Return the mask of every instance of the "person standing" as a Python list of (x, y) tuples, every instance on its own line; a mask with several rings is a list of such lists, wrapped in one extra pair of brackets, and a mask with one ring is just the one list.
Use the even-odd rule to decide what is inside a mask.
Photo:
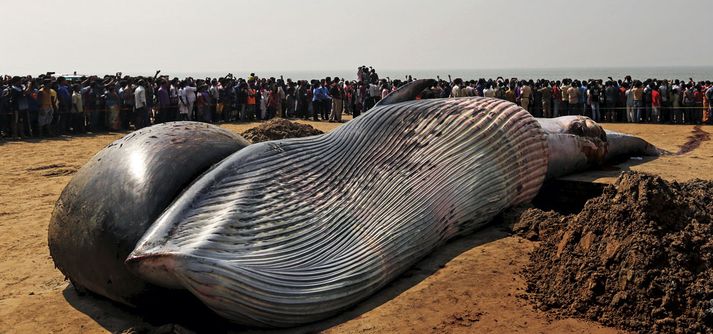
[(600, 122), (600, 101), (601, 89), (597, 81), (592, 81), (589, 86), (589, 88), (587, 91), (587, 101), (590, 106), (591, 112), (591, 118), (596, 122)]
[[(25, 88), (22, 86), (20, 77), (13, 77), (8, 85), (2, 92), (3, 104), (6, 110), (2, 111), (7, 115), (5, 118), (10, 124), (10, 129), (13, 138), (20, 139), (24, 136), (24, 123), (29, 121), (26, 117), (27, 112), (21, 110), (21, 101), (24, 97)], [(52, 116), (50, 114), (50, 121), (52, 120)]]
[(256, 90), (252, 84), (248, 84), (242, 83), (242, 84), (245, 89), (245, 112), (240, 115), (245, 118), (243, 120), (252, 121), (256, 118), (257, 94), (258, 94)]
[(386, 83), (382, 83), (380, 97), (380, 99), (383, 99), (391, 92)]
[(257, 85), (259, 87), (256, 91), (256, 105), (259, 106), (259, 119), (264, 120), (268, 120), (267, 103), (267, 99), (269, 92), (268, 88), (265, 83), (261, 83)]
[(296, 87), (295, 82), (288, 78), (286, 83), (285, 90), (286, 97), (285, 102), (285, 118), (293, 118), (296, 113), (296, 106), (297, 102), (296, 95)]
[[(307, 101), (308, 97), (307, 90), (308, 90), (306, 81), (301, 80), (297, 80), (297, 86), (295, 90), (296, 104), (296, 117), (302, 119), (307, 119), (308, 111), (308, 103)], [(358, 72), (361, 73), (361, 67)]]
[(695, 124), (700, 125), (703, 119), (703, 92), (701, 92), (701, 86), (698, 84), (696, 84), (693, 91), (694, 101), (692, 112), (693, 116), (692, 118), (695, 122)]
[(581, 111), (578, 109), (579, 101), (579, 88), (575, 80), (570, 86), (567, 91), (568, 106), (569, 114), (572, 115), (581, 115)]
[(312, 113), (313, 121), (319, 121), (318, 115), (321, 113), (321, 104), (318, 97), (319, 92), (318, 91), (319, 87), (318, 83), (313, 81), (311, 90), (312, 92), (312, 105), (313, 109)]
[(378, 85), (374, 82), (370, 82), (368, 86), (368, 94), (367, 103), (365, 111), (366, 111), (372, 108), (380, 99), (380, 93)]
[(681, 108), (681, 99), (682, 101), (681, 92), (681, 87), (675, 84), (672, 88), (672, 96), (671, 100), (672, 108), (672, 122), (675, 124), (684, 124), (683, 118), (683, 114)]
[(652, 102), (651, 109), (651, 122), (656, 123), (660, 123), (661, 121), (660, 112), (662, 103), (661, 96), (659, 89), (656, 85), (652, 84), (650, 87), (651, 91), (651, 98)]
[(633, 103), (634, 111), (634, 122), (641, 122), (643, 119), (643, 92), (642, 84), (639, 80), (634, 82), (634, 87), (632, 90)]
[(552, 104), (553, 108), (552, 117), (559, 117), (561, 108), (560, 107), (562, 103), (562, 91), (560, 88), (560, 82), (558, 81), (553, 84), (552, 89)]
[(55, 115), (57, 119), (55, 129), (55, 133), (58, 135), (64, 134), (68, 129), (71, 124), (71, 114), (72, 100), (71, 95), (72, 95), (70, 87), (68, 85), (65, 77), (59, 77), (57, 81), (57, 96), (59, 105), (57, 114)]
[(50, 88), (50, 80), (45, 80), (39, 94), (40, 107), (38, 115), (38, 134), (41, 138), (44, 133), (52, 134), (49, 127), (52, 121), (54, 112), (58, 109), (57, 92)]
[(122, 87), (119, 91), (119, 94), (121, 98), (122, 104), (119, 117), (121, 122), (121, 128), (125, 130), (130, 128), (130, 121), (132, 118), (135, 100), (134, 95), (134, 88), (132, 84), (127, 80), (120, 83)]
[(562, 95), (560, 107), (561, 105), (560, 115), (563, 116), (570, 115), (574, 114), (572, 110), (569, 109), (569, 82), (566, 78), (562, 83), (561, 88), (561, 97)]
[(117, 131), (121, 128), (120, 109), (120, 105), (121, 103), (119, 95), (116, 88), (114, 84), (110, 84), (106, 86), (105, 101), (106, 99), (106, 106), (108, 110), (106, 114), (107, 119), (106, 120), (107, 128), (112, 131)]
[(549, 118), (553, 117), (551, 110), (552, 89), (549, 86), (549, 82), (544, 82), (539, 90), (541, 96), (542, 102), (542, 117)]
[(199, 87), (197, 95), (196, 106), (200, 116), (199, 116), (202, 121), (208, 123), (213, 123), (213, 112), (215, 104), (212, 100), (212, 96), (209, 91), (210, 85), (204, 84)]
[(618, 100), (619, 100), (618, 96), (619, 92), (612, 82), (611, 80), (605, 83), (604, 95), (605, 99), (604, 106), (604, 120), (610, 122), (617, 122), (617, 111), (616, 109)]
[(134, 91), (135, 119), (135, 125), (136, 129), (140, 129), (144, 127), (148, 126), (148, 114), (146, 96), (146, 91), (145, 87), (146, 83), (142, 78), (137, 82), (137, 86)]
[(707, 112), (707, 116), (708, 124), (713, 124), (713, 84), (706, 89), (705, 94), (705, 100), (706, 98), (708, 104), (706, 112)]
[(269, 90), (267, 96), (266, 102), (267, 114), (267, 118), (270, 119), (280, 115), (277, 114), (279, 111), (281, 97), (278, 90), (277, 86), (272, 86)]
[(159, 82), (160, 86), (158, 90), (157, 96), (158, 102), (158, 115), (156, 123), (162, 123), (167, 122), (171, 120), (170, 113), (171, 104), (169, 88), (168, 84), (165, 80), (161, 79)]
[(194, 120), (194, 115), (193, 111), (196, 98), (196, 89), (193, 85), (193, 83), (188, 82), (184, 82), (180, 91), (179, 97), (180, 101), (179, 106), (179, 111), (181, 119), (190, 121)]
[(508, 102), (515, 103), (516, 101), (516, 96), (514, 87), (515, 83), (508, 85), (508, 88), (506, 92), (505, 93), (505, 100), (510, 101)]
[(496, 96), (496, 90), (494, 89), (493, 88), (492, 84), (488, 84), (484, 90), (483, 91), (483, 96), (486, 97), (491, 98), (495, 98)]
[(672, 118), (671, 112), (669, 82), (668, 80), (663, 80), (658, 88), (661, 98), (661, 108), (660, 112), (661, 114), (660, 119), (661, 117), (661, 122), (666, 123), (670, 123)]
[(217, 79), (212, 79), (210, 86), (208, 89), (208, 93), (210, 96), (210, 100), (211, 102), (209, 108), (213, 116), (215, 122), (221, 121), (223, 116), (223, 104), (221, 98), (220, 93), (222, 89), (222, 86)]
[(634, 98), (634, 87), (629, 87), (629, 83), (625, 82), (622, 87), (626, 88), (625, 95), (626, 93), (626, 102), (627, 118), (627, 122), (632, 123), (637, 122)]
[(367, 92), (367, 85), (364, 84), (364, 82), (359, 82), (355, 91), (356, 97), (356, 107), (353, 114), (354, 118), (358, 116), (362, 113), (366, 111), (365, 106), (366, 106)]
[(179, 103), (180, 83), (177, 77), (171, 80), (170, 88), (169, 92), (170, 104), (168, 119), (170, 121), (174, 121), (178, 120), (178, 111)]
[(522, 108), (528, 111), (530, 111), (530, 104), (532, 97), (532, 89), (527, 81), (523, 80), (521, 83), (522, 86), (520, 90), (520, 103)]
[(72, 127), (75, 133), (85, 133), (85, 121), (84, 108), (82, 98), (81, 90), (80, 85), (76, 84), (73, 86), (72, 103), (72, 113), (71, 111), (72, 119)]
[(683, 117), (685, 124), (694, 124), (697, 122), (695, 113), (693, 109), (695, 108), (695, 96), (693, 84), (687, 83), (683, 92), (682, 103)]
[[(244, 121), (249, 118), (247, 114), (247, 107), (248, 95), (250, 88), (246, 82), (241, 81), (236, 84), (233, 88), (234, 101), (235, 117), (230, 117), (230, 120), (236, 119), (240, 121)], [(253, 103), (254, 101), (254, 95), (253, 97)], [(252, 107), (254, 108), (254, 102)], [(252, 112), (254, 116), (254, 110)]]
[(540, 91), (542, 82), (536, 82), (538, 83), (530, 82), (529, 86), (532, 88), (530, 108), (530, 113), (535, 117), (543, 117), (542, 108), (543, 99), (542, 101), (542, 95)]
[(651, 95), (652, 87), (651, 89), (651, 84), (647, 79), (647, 83), (644, 83), (643, 90), (643, 98), (642, 102), (644, 106), (642, 109), (643, 111), (641, 116), (644, 123), (652, 122), (653, 120), (651, 113), (652, 102)]
[(460, 97), (465, 96), (461, 89), (462, 81), (462, 79), (458, 78), (456, 79), (455, 79), (453, 83), (454, 83), (453, 87), (451, 89), (450, 96), (448, 97)]
[(327, 105), (330, 99), (328, 91), (326, 87), (326, 82), (324, 78), (320, 84), (316, 85), (316, 88), (313, 89), (313, 103), (315, 107), (314, 120), (318, 120), (316, 115), (319, 115), (323, 121), (328, 120), (328, 110)]
[(588, 98), (588, 93), (587, 95), (588, 89), (587, 82), (585, 81), (581, 81), (583, 82), (578, 82), (578, 107), (579, 115), (591, 116), (587, 109), (588, 103), (587, 104)]
[(331, 98), (332, 108), (329, 120), (329, 122), (341, 122), (341, 116), (343, 111), (344, 101), (344, 92), (342, 88), (339, 84), (339, 78), (335, 77), (329, 91)]

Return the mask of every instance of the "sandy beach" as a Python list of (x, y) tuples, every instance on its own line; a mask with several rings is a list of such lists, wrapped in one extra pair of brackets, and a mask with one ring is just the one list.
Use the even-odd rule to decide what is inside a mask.
[[(0, 253), (4, 255), (0, 259), (0, 333), (100, 333), (121, 332), (129, 328), (148, 325), (141, 315), (102, 299), (89, 296), (79, 296), (54, 266), (47, 247), (47, 227), (54, 204), (62, 190), (72, 176), (91, 156), (125, 133), (104, 134), (0, 143)], [(536, 243), (510, 235), (502, 227), (492, 226), (470, 236), (457, 239), (438, 250), (376, 295), (338, 317), (298, 329), (305, 332), (322, 331), (333, 333), (460, 333), (485, 332), (534, 333), (616, 333), (620, 331), (579, 319), (555, 319), (545, 312), (534, 309), (524, 295), (525, 282), (520, 273)], [(684, 181), (696, 178), (713, 180), (713, 141), (703, 141), (699, 147), (686, 154), (630, 160), (614, 167), (573, 175), (566, 179), (610, 183), (625, 169), (657, 174), (668, 180)], [(605, 128), (639, 136), (667, 151), (677, 152), (695, 129), (689, 125), (604, 124)], [(228, 129), (239, 133), (258, 124), (257, 123), (222, 125)], [(339, 123), (304, 122), (324, 131), (332, 131)], [(703, 126), (700, 130), (713, 134), (713, 126)]]

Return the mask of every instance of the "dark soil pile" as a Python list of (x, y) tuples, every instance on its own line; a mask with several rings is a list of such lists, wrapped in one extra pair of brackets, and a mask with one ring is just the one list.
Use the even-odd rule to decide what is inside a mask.
[(614, 185), (606, 188), (602, 196), (589, 200), (579, 214), (567, 216), (531, 209), (524, 211), (512, 229), (521, 236), (541, 242), (531, 255), (530, 264), (524, 273), (528, 283), (528, 293), (540, 309), (553, 311), (561, 315), (584, 317), (606, 325), (646, 333), (713, 333), (713, 182), (697, 180), (685, 183), (668, 182), (658, 177), (639, 173), (627, 172), (621, 175)]
[(242, 133), (242, 136), (253, 143), (282, 139), (304, 137), (323, 134), (323, 132), (309, 125), (292, 122), (288, 120), (279, 118), (274, 118), (254, 128), (249, 129)]

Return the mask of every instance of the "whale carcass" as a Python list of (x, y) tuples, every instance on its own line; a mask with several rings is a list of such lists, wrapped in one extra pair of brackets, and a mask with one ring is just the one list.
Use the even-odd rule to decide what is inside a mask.
[(654, 148), (643, 141), (618, 139), (614, 154), (610, 154), (610, 134), (584, 116), (540, 121), (515, 104), (491, 98), (469, 98), (418, 100), (412, 99), (431, 82), (418, 80), (385, 98), (381, 103), (367, 113), (328, 134), (305, 138), (280, 140), (251, 145), (227, 157), (199, 177), (169, 204), (146, 232), (126, 260), (128, 269), (154, 286), (187, 289), (215, 312), (239, 324), (270, 327), (289, 327), (330, 317), (371, 295), (450, 238), (478, 229), (507, 207), (532, 200), (547, 177), (555, 177), (594, 166), (620, 155), (658, 154)]

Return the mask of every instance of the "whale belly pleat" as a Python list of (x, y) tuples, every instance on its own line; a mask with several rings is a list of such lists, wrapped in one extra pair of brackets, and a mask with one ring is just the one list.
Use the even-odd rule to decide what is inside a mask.
[(198, 179), (168, 208), (145, 235), (126, 262), (134, 272), (157, 284), (185, 287), (220, 315), (239, 323), (260, 326), (292, 326), (322, 319), (339, 312), (374, 293), (448, 239), (481, 227), (506, 207), (528, 201), (535, 196), (546, 175), (547, 161), (547, 140), (537, 121), (521, 108), (505, 101), (485, 98), (412, 101), (380, 106), (326, 135), (261, 143), (250, 146), (230, 156)]

